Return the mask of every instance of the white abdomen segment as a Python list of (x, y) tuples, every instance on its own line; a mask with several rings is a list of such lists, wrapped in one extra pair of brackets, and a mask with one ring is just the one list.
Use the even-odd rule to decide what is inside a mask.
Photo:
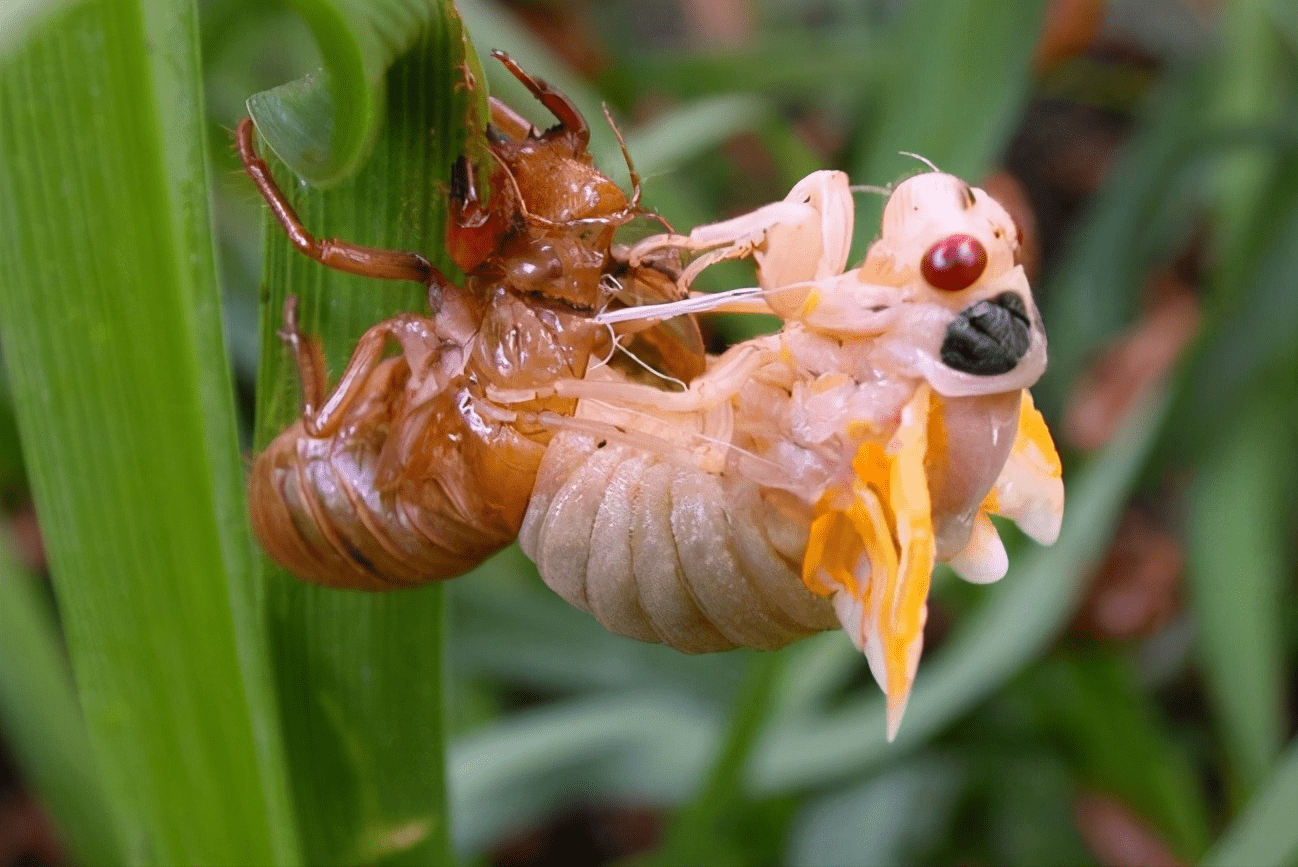
[(692, 653), (725, 650), (740, 646), (774, 649), (838, 624), (830, 601), (809, 592), (799, 576), (801, 553), (806, 541), (806, 517), (790, 514), (788, 504), (764, 501), (756, 485), (659, 457), (643, 450), (573, 432), (558, 433), (547, 450), (518, 540), (524, 552), (534, 561), (547, 584), (574, 606), (590, 612), (610, 631)]

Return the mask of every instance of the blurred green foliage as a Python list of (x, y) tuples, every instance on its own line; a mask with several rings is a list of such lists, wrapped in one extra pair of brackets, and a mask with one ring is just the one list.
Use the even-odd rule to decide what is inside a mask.
[[(1164, 376), (1121, 366), (1102, 422), (1113, 434), (1064, 451), (1069, 511), (1056, 547), (1011, 544), (1011, 574), (991, 589), (935, 580), (933, 636), (898, 741), (883, 742), (883, 705), (862, 661), (841, 634), (822, 635), (779, 652), (692, 657), (612, 636), (552, 595), (513, 548), (444, 588), (377, 600), (305, 588), (255, 565), (238, 498), (233, 430), (252, 443), (253, 378), (263, 354), (258, 442), (293, 412), (293, 378), (273, 338), (284, 291), (306, 296), (306, 330), (324, 334), (335, 367), (362, 329), (391, 310), (420, 304), (417, 293), (335, 277), (287, 253), (228, 145), (247, 98), (326, 66), (339, 86), (332, 101), (289, 106), (285, 122), (342, 129), (315, 176), (338, 183), (327, 193), (291, 187), (312, 230), (363, 242), (421, 247), (435, 260), (444, 204), (436, 192), (458, 142), (411, 147), (460, 103), (445, 88), (457, 59), (437, 3), (300, 0), (289, 8), (246, 0), (177, 4), (92, 0), (0, 7), (0, 334), (11, 389), (0, 390), (0, 503), (19, 504), (29, 476), (49, 546), (63, 632), (23, 592), (0, 596), (0, 723), (81, 861), (377, 863), (488, 859), (527, 830), (577, 811), (653, 806), (662, 845), (644, 864), (1117, 864), (1142, 833), (1182, 862), (1298, 864), (1298, 760), (1293, 707), (1298, 655), (1295, 572), (1298, 382), (1298, 7), (1286, 0), (1111, 2), (1101, 49), (1044, 63), (1034, 50), (1048, 3), (767, 1), (736, 4), (745, 32), (731, 47), (712, 47), (691, 3), (458, 3), (474, 45), (502, 49), (573, 97), (593, 125), (595, 155), (613, 176), (623, 171), (600, 101), (622, 121), (650, 205), (684, 228), (780, 198), (803, 173), (831, 165), (883, 186), (916, 170), (909, 150), (976, 181), (1006, 162), (1022, 179), (1042, 255), (1035, 290), (1050, 333), (1052, 365), (1036, 396), (1063, 443), (1113, 349), (1153, 332), (1167, 274), (1200, 318), (1193, 339)], [(1185, 577), (1158, 628), (1104, 638), (1084, 625), (1103, 599), (1092, 583), (1134, 503), (1170, 536)], [(491, 91), (541, 123), (534, 101), (490, 63)], [(859, 200), (856, 250), (872, 237), (879, 201)], [(1129, 823), (1096, 832), (1095, 802), (1114, 804)], [(1126, 592), (1158, 603), (1128, 559)], [(718, 338), (739, 339), (762, 324), (717, 322)], [(398, 221), (412, 189), (429, 191), (413, 222)], [(232, 389), (216, 322), (217, 261)], [(25, 572), (0, 555), (0, 582), (26, 581)], [(65, 631), (80, 708), (60, 665)], [(739, 267), (715, 269), (714, 286), (750, 277)], [(104, 34), (123, 35), (124, 62), (103, 49)], [(524, 20), (553, 22), (549, 44)], [(93, 453), (93, 472), (62, 457)], [(154, 492), (185, 482), (182, 499)]]

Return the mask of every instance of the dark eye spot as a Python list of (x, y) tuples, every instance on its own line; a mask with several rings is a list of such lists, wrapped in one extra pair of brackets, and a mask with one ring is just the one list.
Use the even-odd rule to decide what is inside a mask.
[(921, 272), (925, 280), (934, 288), (946, 291), (960, 291), (971, 286), (979, 279), (987, 264), (987, 251), (977, 239), (967, 234), (954, 234), (935, 243), (924, 254), (921, 264)]
[(949, 325), (941, 349), (941, 358), (944, 364), (956, 370), (976, 375), (988, 376), (1006, 373), (1012, 370), (1031, 348), (1031, 326), (1028, 312), (1022, 299), (1014, 293), (1005, 292), (989, 300), (979, 301), (962, 311)]

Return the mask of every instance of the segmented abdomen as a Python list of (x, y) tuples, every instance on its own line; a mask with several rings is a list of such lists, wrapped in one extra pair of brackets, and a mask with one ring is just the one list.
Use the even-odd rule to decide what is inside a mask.
[(546, 452), (518, 539), (523, 550), (537, 565), (545, 582), (574, 606), (589, 611), (609, 630), (640, 640), (663, 643), (686, 652), (711, 652), (740, 646), (773, 649), (838, 625), (830, 602), (809, 592), (799, 576), (809, 517), (794, 499), (745, 481), (687, 466), (635, 448), (567, 431), (555, 437)]
[[(252, 525), (261, 544), (276, 562), (299, 577), (329, 586), (381, 590), (452, 578), (469, 570), (515, 539), (542, 447), (503, 429), (474, 436), (462, 429), (449, 436), (446, 427), (459, 425), (453, 412), (432, 413), (439, 423), (431, 423), (424, 413), (400, 423), (367, 419), (330, 437), (310, 437), (300, 420), (278, 436), (256, 460), (248, 485)], [(382, 467), (399, 461), (399, 472), (384, 474)], [(476, 452), (484, 452), (496, 460), (481, 460)], [(435, 402), (450, 401), (450, 395), (439, 395)], [(503, 491), (505, 478), (513, 490)]]

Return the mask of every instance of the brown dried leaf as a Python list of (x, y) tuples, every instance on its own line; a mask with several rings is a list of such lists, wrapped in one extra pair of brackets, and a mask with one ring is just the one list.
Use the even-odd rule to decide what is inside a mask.
[(39, 805), (22, 793), (11, 793), (0, 797), (0, 864), (26, 864), (44, 867), (65, 863), (66, 855), (56, 836), (52, 822)]
[(1063, 419), (1063, 433), (1066, 443), (1081, 449), (1095, 449), (1107, 443), (1127, 413), (1154, 384), (1162, 380), (1194, 336), (1200, 321), (1199, 302), (1186, 286), (1165, 275), (1156, 285), (1154, 306), (1135, 325), (1104, 352), (1074, 386)]
[(1084, 842), (1104, 867), (1181, 867), (1184, 863), (1172, 853), (1167, 843), (1123, 805), (1109, 796), (1092, 792), (1083, 792), (1077, 798), (1074, 807), (1074, 822)]
[(1104, 19), (1104, 0), (1052, 0), (1047, 8), (1044, 27), (1034, 58), (1034, 65), (1037, 70), (1045, 70), (1071, 57), (1084, 52), (1092, 45)]
[(578, 0), (578, 2), (509, 2), (510, 10), (522, 20), (533, 33), (541, 39), (570, 66), (585, 78), (593, 79), (609, 67), (610, 59), (593, 26), (589, 0)]
[(39, 575), (44, 575), (49, 571), (45, 548), (36, 513), (32, 505), (28, 503), (15, 512), (10, 519), (10, 529), (19, 563), (28, 572)]
[(740, 47), (748, 42), (755, 28), (755, 20), (752, 0), (683, 0), (682, 12), (687, 24), (691, 40), (695, 44), (713, 50)]
[(1184, 562), (1178, 541), (1143, 511), (1133, 508), (1123, 516), (1108, 555), (1094, 576), (1071, 630), (1073, 635), (1114, 639), (1134, 639), (1153, 633), (1168, 623), (1180, 604), (1180, 585)]

